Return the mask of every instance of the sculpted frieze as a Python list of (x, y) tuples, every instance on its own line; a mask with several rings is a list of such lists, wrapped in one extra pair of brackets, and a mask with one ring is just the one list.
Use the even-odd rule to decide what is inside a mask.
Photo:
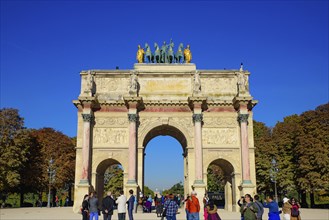
[(237, 119), (236, 117), (204, 117), (203, 119), (204, 125), (202, 126), (207, 127), (233, 127), (238, 126)]
[(181, 125), (182, 127), (186, 128), (186, 129), (191, 137), (193, 136), (193, 126), (192, 117), (171, 117), (173, 118), (169, 118), (170, 122), (171, 122), (171, 121), (176, 123), (177, 124)]
[(160, 117), (153, 117), (147, 118), (149, 117), (145, 118), (147, 117), (140, 117), (139, 122), (140, 122), (138, 128), (138, 134), (139, 136), (142, 132), (143, 133), (147, 126), (153, 124), (155, 122), (160, 121)]
[(235, 128), (203, 128), (202, 135), (203, 143), (206, 145), (233, 145), (238, 143), (238, 136), (237, 129)]
[(127, 127), (128, 125), (128, 121), (127, 117), (117, 118), (113, 118), (97, 117), (99, 118), (95, 118), (95, 127)]
[(128, 143), (129, 138), (128, 133), (128, 129), (118, 128), (95, 128), (93, 132), (93, 141), (95, 145), (123, 145)]
[(237, 93), (237, 89), (236, 80), (233, 78), (206, 78), (202, 79), (202, 85), (203, 93), (206, 94), (235, 94)]
[(128, 92), (129, 80), (130, 79), (122, 78), (95, 78), (96, 90), (97, 93), (101, 93), (118, 92)]

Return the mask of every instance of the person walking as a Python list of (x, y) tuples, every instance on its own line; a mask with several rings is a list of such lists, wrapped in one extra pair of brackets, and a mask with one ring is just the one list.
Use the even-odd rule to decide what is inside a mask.
[(96, 192), (91, 192), (89, 198), (89, 209), (90, 215), (89, 220), (94, 220), (92, 219), (98, 220), (98, 200)]
[(88, 194), (86, 194), (83, 199), (83, 200), (81, 208), (82, 220), (88, 220), (89, 214), (89, 204), (88, 200), (89, 198)]
[(221, 220), (221, 219), (217, 212), (217, 206), (215, 205), (213, 200), (211, 199), (212, 200), (208, 200), (206, 207), (205, 212), (207, 212), (207, 219), (205, 220)]
[(273, 196), (271, 195), (267, 197), (267, 203), (263, 203), (264, 208), (269, 208), (269, 209), (268, 218), (269, 216), (268, 220), (280, 220), (279, 212), (279, 208), (277, 202), (273, 200)]
[(286, 198), (283, 198), (283, 204), (282, 208), (283, 220), (290, 220), (291, 210), (292, 206), (288, 198), (284, 197)]
[(242, 204), (240, 208), (240, 212), (243, 217), (244, 220), (257, 220), (257, 217), (258, 209), (254, 202), (253, 202), (252, 198), (250, 194), (246, 194), (244, 198), (245, 203)]
[(166, 200), (164, 204), (164, 210), (166, 210), (166, 214), (165, 212), (166, 218), (168, 220), (176, 220), (176, 216), (178, 209), (178, 205), (174, 200), (174, 196), (173, 194), (169, 194), (169, 199)]
[(134, 209), (135, 213), (137, 213), (137, 209), (138, 203), (137, 195), (134, 195)]
[(120, 196), (118, 197), (116, 201), (118, 213), (118, 220), (125, 220), (126, 214), (126, 203), (127, 201), (126, 196), (125, 196), (123, 191), (121, 189), (120, 194)]
[(133, 212), (135, 200), (135, 198), (133, 194), (133, 190), (131, 188), (129, 191), (130, 197), (127, 202), (128, 206), (128, 212), (129, 220), (133, 220)]
[[(240, 208), (241, 208), (242, 205), (245, 204), (245, 200), (243, 195), (238, 201), (237, 203)], [(244, 217), (242, 212), (241, 215), (241, 220), (244, 220)]]
[(207, 205), (208, 205), (209, 199), (207, 192), (206, 194), (204, 194), (203, 202), (204, 208), (204, 220), (207, 220), (208, 218), (208, 213), (206, 209)]
[(291, 218), (289, 219), (294, 220), (301, 220), (300, 211), (299, 212), (300, 204), (294, 199), (296, 198), (291, 198), (291, 206), (292, 204), (291, 211)]
[(257, 195), (255, 195), (254, 198), (254, 203), (257, 207), (258, 209), (257, 216), (257, 220), (262, 220), (262, 216), (264, 212), (264, 208), (262, 204), (259, 200), (259, 196)]
[(185, 205), (186, 219), (187, 220), (189, 220), (189, 213), (187, 205), (187, 201), (191, 198), (190, 197), (188, 193), (187, 196), (185, 200), (184, 201)]
[(113, 213), (114, 202), (115, 202), (113, 198), (112, 197), (110, 190), (108, 193), (107, 191), (107, 195), (104, 199), (103, 197), (102, 205), (102, 209), (103, 219), (106, 220), (111, 220)]
[(187, 207), (189, 214), (189, 220), (199, 220), (199, 219), (200, 206), (199, 201), (197, 197), (196, 198), (197, 194), (195, 191), (192, 191), (190, 199), (187, 202)]

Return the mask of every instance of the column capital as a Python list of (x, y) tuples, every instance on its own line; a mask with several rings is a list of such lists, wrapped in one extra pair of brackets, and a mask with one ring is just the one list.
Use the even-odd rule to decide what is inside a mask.
[(207, 109), (207, 97), (201, 96), (191, 96), (193, 97), (188, 97), (189, 108), (190, 107), (195, 113), (198, 110), (202, 112), (202, 111)]
[(129, 122), (136, 122), (138, 117), (137, 114), (132, 114), (128, 113), (128, 118)]
[(144, 105), (142, 97), (129, 96), (125, 96), (123, 97), (126, 107), (129, 109), (133, 109), (140, 110), (144, 109)]
[(87, 114), (83, 113), (81, 114), (83, 118), (84, 123), (85, 122), (91, 122), (93, 119), (93, 115), (91, 114)]
[(233, 100), (233, 104), (234, 108), (238, 111), (245, 110), (249, 110), (250, 112), (253, 108), (253, 107), (257, 105), (258, 101), (259, 100), (253, 100), (253, 97), (249, 96), (251, 97), (235, 97)]
[(238, 117), (238, 121), (241, 123), (246, 122), (247, 124), (248, 120), (249, 114), (239, 114)]
[(197, 122), (202, 122), (203, 118), (203, 114), (201, 113), (199, 114), (193, 114), (192, 118), (194, 123)]

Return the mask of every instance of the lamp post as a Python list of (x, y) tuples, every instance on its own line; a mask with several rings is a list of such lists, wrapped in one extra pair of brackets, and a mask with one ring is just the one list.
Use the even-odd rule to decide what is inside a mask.
[(54, 179), (55, 175), (55, 170), (53, 166), (54, 160), (51, 158), (49, 161), (48, 174), (49, 172), (49, 185), (48, 200), (47, 206), (48, 208), (52, 207), (50, 205), (51, 189), (51, 185)]
[(275, 199), (278, 204), (277, 188), (277, 176), (278, 170), (277, 165), (277, 161), (273, 158), (271, 162), (272, 166), (272, 170), (271, 168), (270, 173), (271, 181), (274, 182), (275, 192)]

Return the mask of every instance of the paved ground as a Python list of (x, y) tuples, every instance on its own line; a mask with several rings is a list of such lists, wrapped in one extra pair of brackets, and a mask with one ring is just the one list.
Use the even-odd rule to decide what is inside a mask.
[[(0, 209), (0, 220), (78, 220), (82, 219), (80, 214), (74, 214), (71, 207), (63, 207), (61, 208), (12, 208)], [(301, 209), (301, 214), (302, 220), (329, 220), (329, 209)], [(223, 220), (240, 220), (240, 213), (229, 212), (220, 209), (218, 213)], [(155, 213), (138, 213), (134, 215), (134, 220), (160, 220), (160, 218), (157, 218)], [(183, 209), (180, 209), (181, 213), (177, 215), (177, 220), (185, 220), (185, 214)], [(111, 219), (118, 220), (116, 211)], [(263, 220), (267, 219), (267, 213), (265, 213)], [(103, 220), (103, 216), (100, 216), (99, 220)], [(128, 216), (125, 218), (128, 220)], [(199, 218), (201, 220), (204, 218)]]

